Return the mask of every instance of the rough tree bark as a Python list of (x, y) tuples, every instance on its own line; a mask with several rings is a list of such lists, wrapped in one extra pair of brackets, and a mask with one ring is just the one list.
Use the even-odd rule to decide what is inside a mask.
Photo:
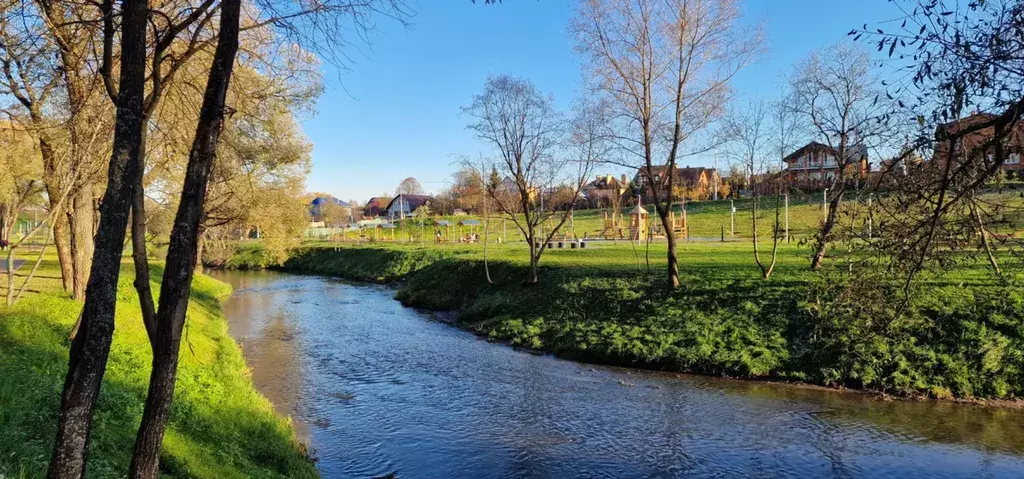
[(84, 300), (94, 250), (93, 233), (94, 212), (93, 197), (93, 187), (90, 179), (86, 179), (77, 188), (70, 204), (69, 215), (71, 254), (73, 265), (73, 297), (77, 300)]
[[(67, 218), (63, 211), (57, 211), (54, 218), (53, 231), (54, 242), (61, 271), (63, 289), (67, 292), (73, 292), (74, 286), (74, 267), (72, 259), (70, 234)], [(51, 210), (63, 206), (58, 206), (58, 200), (61, 196), (62, 184), (51, 145), (46, 139), (40, 138), (39, 145), (44, 167), (44, 182), (45, 182)]]
[(130, 469), (130, 476), (134, 478), (157, 478), (159, 471), (159, 458), (162, 441), (173, 398), (181, 336), (185, 320), (198, 251), (198, 238), (209, 178), (216, 155), (216, 150), (225, 115), (227, 91), (238, 47), (240, 0), (222, 0), (219, 37), (204, 96), (194, 141), (191, 150), (180, 202), (172, 230), (157, 313), (157, 340), (154, 350), (153, 365), (143, 419), (138, 433)]
[(93, 410), (104, 374), (113, 333), (120, 263), (136, 175), (141, 174), (134, 159), (139, 155), (145, 75), (147, 3), (139, 0), (122, 0), (121, 17), (121, 44), (120, 91), (118, 96), (113, 147), (109, 165), (107, 187), (100, 209), (100, 219), (80, 330), (71, 345), (69, 366), (62, 393), (60, 415), (57, 434), (47, 476), (51, 478), (80, 478), (84, 476), (91, 430)]

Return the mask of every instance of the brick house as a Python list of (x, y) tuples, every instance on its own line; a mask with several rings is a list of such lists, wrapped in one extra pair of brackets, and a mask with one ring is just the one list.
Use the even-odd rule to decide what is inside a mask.
[(389, 204), (392, 198), (384, 197), (371, 197), (366, 203), (363, 209), (364, 215), (368, 217), (375, 217), (385, 215)]
[(625, 175), (618, 179), (609, 173), (605, 175), (599, 175), (592, 181), (583, 186), (581, 190), (583, 198), (589, 206), (597, 208), (620, 203), (623, 197), (628, 194), (630, 185)]
[[(781, 176), (790, 184), (824, 187), (830, 183), (838, 176), (841, 166), (837, 159), (836, 151), (827, 145), (817, 142), (811, 142), (782, 158), (786, 165)], [(864, 145), (859, 144), (850, 146), (847, 155), (849, 159), (846, 163), (846, 178), (851, 179), (866, 178), (870, 172), (867, 150)]]
[[(673, 199), (680, 199), (684, 197), (690, 200), (703, 200), (711, 197), (716, 182), (721, 190), (721, 179), (717, 170), (713, 168), (685, 166), (675, 168), (673, 179)], [(633, 181), (648, 203), (654, 200), (646, 168), (640, 168)], [(663, 184), (666, 180), (667, 165), (661, 165), (650, 168), (653, 182)]]
[[(965, 158), (980, 159), (983, 153), (985, 164), (989, 164), (994, 158), (994, 148), (991, 144), (995, 133), (994, 127), (987, 127), (967, 134), (956, 140), (954, 157), (957, 162), (961, 161)], [(1007, 136), (1004, 145), (1005, 159), (1001, 169), (1018, 177), (1024, 177), (1024, 167), (1021, 163), (1021, 154), (1024, 150), (1024, 123), (1017, 122), (1013, 130)], [(936, 130), (936, 139), (944, 133), (955, 133), (959, 128), (964, 128), (994, 119), (996, 115), (985, 113), (976, 113), (961, 119), (939, 126)], [(949, 147), (949, 141), (936, 142), (933, 159), (943, 161), (948, 157)]]

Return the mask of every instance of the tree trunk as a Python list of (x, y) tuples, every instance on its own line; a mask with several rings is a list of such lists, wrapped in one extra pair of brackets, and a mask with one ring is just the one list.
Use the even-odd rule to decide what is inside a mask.
[(100, 390), (113, 333), (120, 263), (136, 174), (141, 174), (137, 167), (142, 121), (146, 55), (146, 24), (148, 7), (145, 1), (122, 0), (120, 90), (117, 101), (114, 139), (105, 195), (100, 210), (100, 222), (96, 238), (92, 269), (86, 289), (86, 298), (81, 327), (71, 346), (69, 366), (62, 393), (57, 435), (48, 471), (48, 478), (80, 478), (84, 476), (91, 430), (93, 409)]
[(93, 189), (92, 184), (86, 180), (77, 190), (73, 198), (69, 216), (69, 224), (71, 228), (71, 249), (73, 265), (73, 295), (76, 300), (84, 301), (86, 288), (89, 277), (94, 250), (93, 227), (94, 218)]
[(831, 241), (831, 236), (838, 219), (838, 213), (839, 209), (845, 189), (838, 190), (833, 197), (828, 203), (829, 210), (818, 234), (815, 250), (812, 260), (811, 269), (815, 270), (819, 269), (823, 262), (829, 242)]
[[(62, 277), (62, 285), (65, 292), (72, 292), (74, 285), (74, 269), (71, 252), (70, 237), (67, 220), (63, 212), (59, 211), (53, 215), (53, 235)], [(40, 153), (44, 167), (44, 181), (46, 185), (47, 194), (51, 210), (57, 208), (61, 208), (60, 201), (62, 188), (62, 184), (52, 147), (47, 139), (41, 137), (39, 141)]]
[(671, 209), (671, 202), (667, 208), (663, 208), (659, 205), (656, 205), (656, 210), (666, 233), (667, 247), (668, 285), (670, 289), (674, 289), (678, 288), (680, 284), (679, 277), (679, 271), (677, 247), (677, 241), (674, 236), (671, 222), (669, 214)]
[(537, 283), (539, 279), (537, 271), (537, 261), (538, 251), (537, 240), (532, 230), (527, 236), (527, 241), (529, 242), (530, 264), (530, 273), (526, 284), (531, 285)]
[(759, 253), (758, 246), (757, 214), (758, 208), (759, 194), (755, 191), (752, 199), (751, 210), (752, 232), (751, 230), (754, 259), (757, 265), (761, 271), (762, 277), (766, 278), (768, 273), (766, 267), (762, 264)]
[(200, 228), (201, 232), (199, 233), (196, 248), (196, 257), (194, 267), (195, 273), (201, 273), (203, 266), (203, 251), (204, 253), (206, 239), (201, 226)]
[[(145, 169), (146, 141), (147, 135), (145, 127), (141, 135), (138, 165), (140, 170), (135, 186), (132, 201), (132, 220), (131, 224), (132, 254), (135, 272), (135, 278), (133, 284), (138, 294), (143, 321), (151, 347), (155, 352), (156, 330), (156, 312), (150, 284), (150, 275), (145, 235), (146, 229), (145, 196), (143, 185), (143, 177)], [(144, 124), (148, 121), (144, 119)]]
[[(53, 234), (55, 247), (61, 272), (62, 285), (65, 292), (74, 292), (74, 264), (72, 258), (71, 237), (67, 215), (62, 212), (58, 212), (54, 215)], [(58, 204), (60, 196), (60, 184), (55, 184), (57, 180), (51, 177), (47, 182), (47, 193), (50, 203), (50, 208), (64, 208)]]
[(181, 334), (184, 326), (198, 251), (198, 242), (209, 178), (216, 155), (216, 149), (224, 120), (226, 95), (238, 47), (240, 0), (222, 0), (219, 37), (204, 96), (194, 141), (191, 150), (179, 206), (172, 230), (157, 312), (157, 342), (155, 346), (150, 385), (142, 420), (136, 441), (129, 473), (132, 478), (158, 478), (160, 449), (173, 398)]

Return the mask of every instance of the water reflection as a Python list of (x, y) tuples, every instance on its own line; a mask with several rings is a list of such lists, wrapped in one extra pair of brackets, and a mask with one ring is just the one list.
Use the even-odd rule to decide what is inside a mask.
[(313, 277), (266, 273), (217, 273), (237, 289), (225, 306), (232, 334), (241, 341), (257, 386), (283, 414), (292, 415), (317, 452), (324, 477), (367, 477), (396, 471), (401, 477), (559, 477), (798, 476), (1019, 477), (1024, 475), (1024, 412), (944, 403), (884, 402), (861, 395), (748, 382), (591, 366), (526, 353), (489, 343), (435, 320), (431, 314), (400, 307), (387, 288)]

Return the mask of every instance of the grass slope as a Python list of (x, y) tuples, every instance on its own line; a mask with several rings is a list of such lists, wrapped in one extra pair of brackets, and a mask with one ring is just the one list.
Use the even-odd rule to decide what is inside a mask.
[(782, 245), (777, 272), (769, 281), (760, 280), (748, 243), (684, 243), (681, 247), (682, 287), (669, 293), (664, 287), (665, 245), (653, 244), (649, 255), (626, 244), (595, 246), (586, 250), (551, 250), (542, 259), (541, 283), (527, 288), (520, 284), (527, 274), (525, 245), (496, 246), (490, 251), (492, 285), (486, 284), (479, 245), (442, 246), (386, 245), (312, 247), (295, 251), (284, 268), (356, 279), (400, 280), (397, 297), (407, 305), (459, 311), (462, 326), (488, 337), (594, 362), (721, 375), (799, 380), (817, 384), (873, 389), (901, 395), (970, 398), (1024, 398), (1024, 295), (1016, 288), (997, 284), (980, 266), (962, 268), (930, 281), (905, 320), (881, 329), (872, 311), (859, 310), (843, 302), (828, 275), (809, 272), (806, 247)]
[[(236, 478), (317, 477), (313, 464), (305, 458), (288, 422), (275, 415), (271, 404), (254, 389), (239, 347), (230, 336), (217, 299), (229, 293), (230, 286), (200, 274), (194, 280), (186, 330), (184, 334), (175, 400), (164, 442), (161, 473), (168, 477)], [(0, 477), (42, 477), (48, 462), (59, 412), (59, 397), (67, 367), (69, 342), (67, 336), (82, 306), (61, 293), (53, 291), (28, 295), (13, 308), (0, 307), (0, 466)], [(147, 390), (151, 358), (147, 337), (139, 316), (137, 296), (131, 285), (133, 274), (127, 262), (121, 273), (114, 340), (95, 415), (87, 475), (91, 477), (125, 477)], [(59, 274), (51, 257), (40, 274), (51, 276)], [(58, 282), (44, 279), (39, 283), (45, 287), (59, 287)]]

